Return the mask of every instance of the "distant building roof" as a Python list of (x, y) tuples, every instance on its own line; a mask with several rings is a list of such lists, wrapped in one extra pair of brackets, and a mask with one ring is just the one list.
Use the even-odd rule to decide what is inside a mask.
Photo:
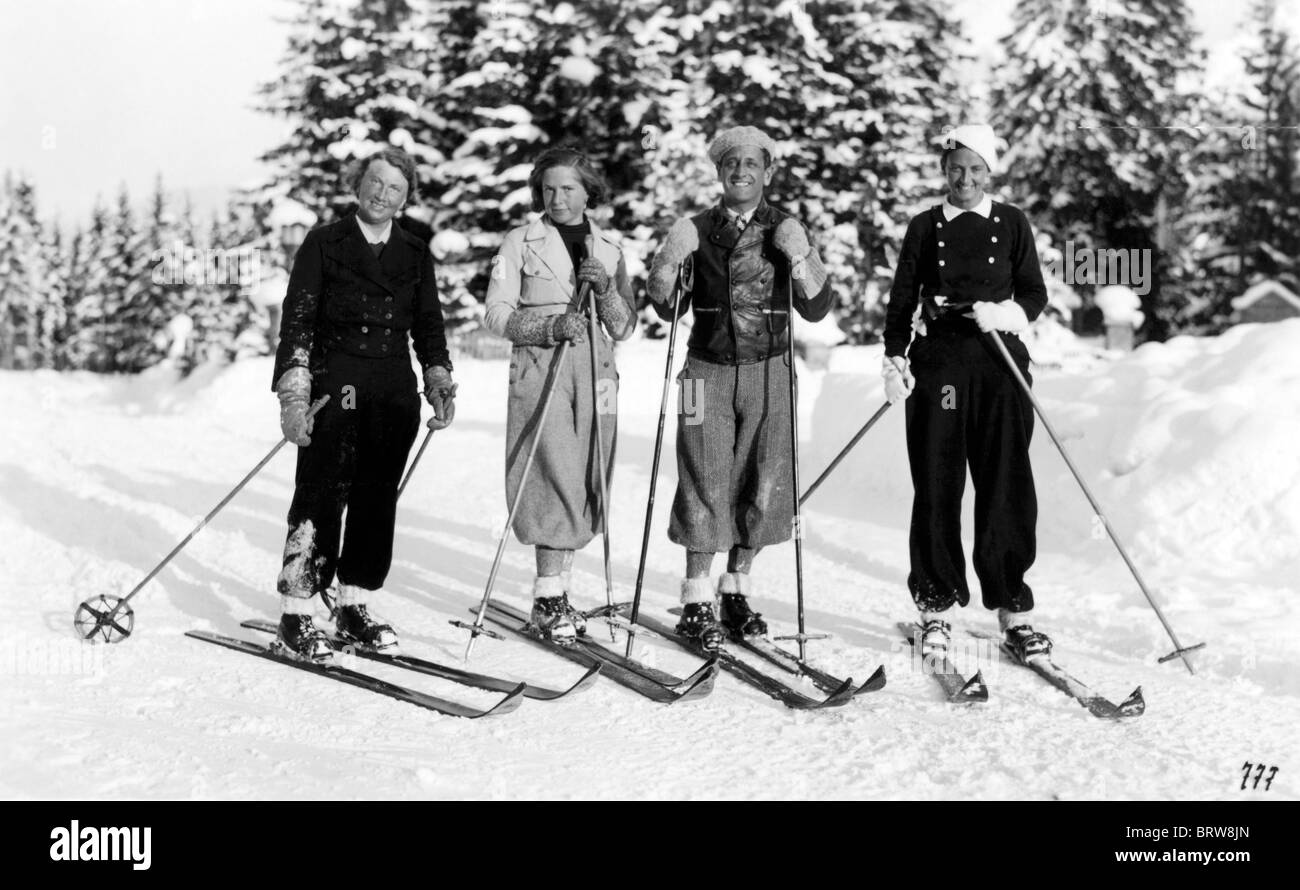
[(1275, 294), (1300, 311), (1300, 297), (1280, 283), (1274, 280), (1264, 280), (1253, 285), (1240, 296), (1232, 300), (1232, 307), (1240, 311), (1252, 305), (1269, 294)]

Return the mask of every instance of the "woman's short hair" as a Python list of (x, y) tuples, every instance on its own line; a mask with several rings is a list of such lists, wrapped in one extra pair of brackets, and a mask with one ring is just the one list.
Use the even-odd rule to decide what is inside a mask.
[(532, 210), (541, 211), (545, 206), (541, 192), (543, 176), (548, 169), (564, 166), (574, 170), (588, 195), (588, 208), (593, 208), (604, 202), (607, 196), (608, 188), (603, 178), (586, 156), (574, 149), (565, 147), (547, 149), (537, 158), (529, 178), (529, 185), (532, 197)]
[(418, 190), (418, 179), (416, 162), (408, 153), (400, 149), (391, 147), (378, 150), (355, 163), (347, 175), (347, 184), (350, 191), (354, 194), (358, 192), (362, 179), (372, 163), (377, 160), (381, 160), (399, 170), (408, 183), (408, 200), (414, 199)]

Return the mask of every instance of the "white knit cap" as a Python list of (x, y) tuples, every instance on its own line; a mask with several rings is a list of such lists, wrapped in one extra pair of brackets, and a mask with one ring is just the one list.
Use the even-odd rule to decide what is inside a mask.
[(986, 124), (963, 124), (942, 135), (939, 140), (944, 150), (960, 147), (966, 147), (980, 156), (988, 167), (990, 173), (998, 173), (998, 159), (997, 144), (998, 140), (990, 126)]

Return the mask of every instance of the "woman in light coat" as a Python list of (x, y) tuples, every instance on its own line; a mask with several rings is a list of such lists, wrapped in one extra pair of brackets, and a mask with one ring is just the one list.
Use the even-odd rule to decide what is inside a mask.
[[(537, 575), (533, 585), (532, 623), (544, 636), (567, 643), (586, 630), (583, 615), (571, 606), (567, 596), (573, 553), (588, 544), (599, 530), (602, 511), (594, 413), (599, 410), (606, 474), (612, 470), (617, 413), (617, 376), (611, 340), (625, 340), (635, 328), (636, 315), (621, 248), (588, 218), (586, 211), (605, 200), (607, 187), (590, 162), (577, 151), (562, 148), (545, 151), (537, 160), (529, 179), (534, 210), (544, 212), (540, 218), (510, 231), (494, 259), (486, 303), (486, 327), (514, 343), (510, 367), (506, 451), (506, 504), (511, 504), (523, 483), (524, 492), (512, 526), (521, 543), (535, 546)], [(549, 384), (555, 390), (528, 480), (521, 478)], [(590, 327), (583, 282), (595, 293), (598, 328), (595, 368), (588, 339)], [(560, 343), (571, 343), (562, 366), (558, 363)], [(596, 375), (598, 398), (593, 400), (592, 374)]]

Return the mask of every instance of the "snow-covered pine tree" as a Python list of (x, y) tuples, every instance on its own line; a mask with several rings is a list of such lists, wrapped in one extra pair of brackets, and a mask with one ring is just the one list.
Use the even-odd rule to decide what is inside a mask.
[(88, 240), (87, 231), (79, 225), (74, 228), (60, 259), (60, 263), (53, 275), (63, 283), (61, 296), (62, 302), (59, 325), (53, 336), (54, 345), (53, 366), (59, 370), (73, 370), (79, 367), (74, 360), (73, 352), (76, 327), (76, 310), (84, 294), (86, 244)]
[(62, 232), (57, 224), (44, 226), (44, 233), (41, 244), (45, 275), (41, 290), (41, 309), (38, 331), (36, 367), (54, 368), (59, 367), (60, 335), (66, 324), (66, 306), (68, 282), (65, 276), (66, 262)]
[(441, 128), (436, 94), (428, 89), (430, 62), (440, 39), (429, 16), (431, 0), (294, 0), (296, 9), (290, 23), (289, 44), (280, 66), (282, 76), (262, 86), (263, 110), (286, 118), (293, 128), (287, 139), (262, 157), (273, 166), (271, 188), (277, 195), (290, 197), (311, 208), (326, 223), (348, 208), (354, 199), (344, 184), (344, 173), (351, 162), (389, 144), (413, 151), (426, 173), (443, 157), (433, 145), (412, 141), (411, 133)]
[(98, 197), (91, 213), (90, 227), (77, 240), (78, 249), (69, 254), (69, 277), (68, 312), (63, 343), (64, 364), (67, 368), (102, 372), (112, 370), (112, 343), (106, 325), (110, 315), (110, 295), (112, 291), (107, 260), (115, 221)]
[(1158, 309), (1170, 330), (1184, 333), (1202, 334), (1219, 332), (1230, 323), (1231, 299), (1245, 288), (1246, 217), (1253, 187), (1247, 168), (1252, 154), (1242, 143), (1249, 144), (1252, 132), (1244, 122), (1254, 119), (1235, 94), (1221, 88), (1204, 99), (1197, 111), (1196, 144), (1186, 157), (1187, 193), (1171, 223), (1170, 288), (1176, 288), (1180, 299), (1167, 302)]
[(543, 0), (488, 0), (463, 11), (477, 27), (448, 36), (439, 51), (438, 76), (447, 79), (435, 98), (444, 125), (441, 131), (416, 134), (441, 147), (447, 158), (432, 171), (434, 243), (450, 326), (481, 313), (478, 304), (486, 290), (488, 263), (507, 230), (529, 218), (531, 196), (526, 182), (534, 160), (546, 147), (569, 144), (587, 153), (604, 172), (612, 191), (612, 212), (602, 207), (596, 219), (622, 231), (641, 171), (638, 86), (634, 78), (630, 21), (645, 2), (548, 3)]
[(177, 265), (172, 257), (179, 244), (175, 222), (168, 208), (162, 181), (158, 176), (136, 248), (137, 274), (134, 278), (139, 285), (128, 302), (124, 302), (121, 319), (126, 331), (119, 358), (119, 369), (127, 371), (141, 371), (155, 364), (165, 356), (169, 343), (168, 325), (181, 308), (181, 287), (176, 280)]
[(1250, 37), (1242, 52), (1243, 80), (1221, 86), (1206, 101), (1197, 145), (1186, 164), (1190, 186), (1175, 224), (1173, 277), (1183, 300), (1166, 308), (1171, 329), (1189, 333), (1217, 333), (1233, 322), (1231, 300), (1261, 276), (1276, 277), (1298, 289), (1300, 240), (1300, 181), (1295, 168), (1298, 148), (1294, 121), (1300, 118), (1300, 59), (1294, 39), (1279, 27), (1275, 3), (1257, 0), (1244, 27)]
[(135, 372), (147, 367), (153, 355), (152, 344), (159, 331), (155, 328), (149, 308), (152, 284), (149, 253), (138, 225), (127, 188), (124, 183), (119, 190), (113, 228), (101, 257), (107, 268), (109, 289), (105, 296), (106, 309), (105, 330), (112, 357), (109, 371)]
[(1087, 0), (1019, 0), (1013, 12), (1013, 31), (1002, 40), (1007, 62), (1000, 68), (992, 99), (995, 129), (1008, 143), (1001, 180), (1011, 200), (1020, 204), (1035, 225), (1046, 229), (1058, 244), (1072, 239), (1079, 248), (1151, 250), (1157, 271), (1151, 292), (1143, 298), (1147, 336), (1161, 339), (1167, 332), (1167, 312), (1161, 310), (1161, 271), (1167, 264), (1159, 219), (1180, 201), (1185, 185), (1181, 169), (1193, 139), (1185, 132), (1198, 89), (1201, 59), (1192, 48), (1195, 36), (1186, 0), (1108, 0), (1103, 5)]
[(257, 243), (259, 226), (247, 207), (242, 209), (234, 203), (221, 212), (214, 213), (207, 231), (203, 236), (195, 236), (199, 260), (189, 279), (197, 282), (197, 299), (190, 303), (188, 314), (194, 324), (186, 359), (192, 364), (214, 361), (228, 361), (242, 355), (259, 354), (266, 351), (265, 324), (249, 295), (250, 282), (240, 282), (240, 261)]
[(967, 52), (945, 3), (934, 0), (788, 0), (775, 4), (705, 4), (688, 0), (660, 5), (642, 24), (636, 38), (653, 53), (670, 51), (666, 74), (647, 64), (655, 79), (649, 120), (659, 137), (650, 157), (649, 193), (657, 206), (641, 207), (640, 219), (653, 218), (661, 231), (673, 216), (698, 209), (717, 192), (716, 175), (704, 158), (704, 148), (717, 130), (736, 124), (755, 124), (770, 133), (781, 146), (780, 170), (768, 198), (795, 213), (822, 237), (822, 249), (841, 299), (841, 323), (854, 339), (868, 339), (881, 322), (878, 281), (889, 279), (893, 255), (909, 216), (932, 187), (935, 153), (930, 144), (953, 119), (950, 111), (963, 96), (952, 65)]
[(1279, 22), (1277, 0), (1254, 0), (1250, 20), (1253, 42), (1242, 56), (1249, 87), (1240, 100), (1251, 116), (1255, 132), (1247, 134), (1248, 148), (1245, 164), (1245, 180), (1250, 184), (1245, 211), (1245, 241), (1258, 246), (1254, 254), (1255, 273), (1272, 277), (1289, 276), (1293, 285), (1300, 270), (1300, 142), (1300, 56), (1295, 37)]
[(44, 318), (49, 311), (48, 301), (54, 297), (48, 290), (47, 256), (41, 225), (36, 214), (33, 187), (25, 178), (7, 172), (0, 193), (0, 368), (35, 368), (42, 363), (45, 346), (42, 336)]

